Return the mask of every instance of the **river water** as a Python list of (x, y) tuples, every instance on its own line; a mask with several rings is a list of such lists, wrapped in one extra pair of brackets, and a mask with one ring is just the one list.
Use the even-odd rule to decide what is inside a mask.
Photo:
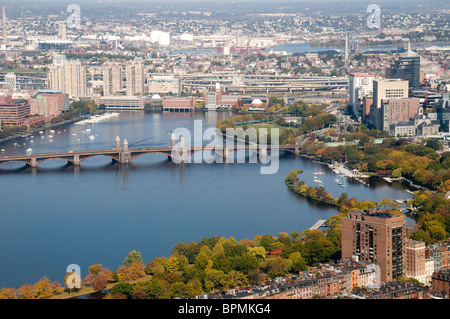
[[(284, 185), (285, 176), (293, 169), (305, 170), (301, 177), (309, 185), (314, 185), (312, 171), (325, 170), (322, 178), (325, 188), (336, 197), (344, 191), (360, 200), (403, 199), (412, 197), (403, 186), (376, 181), (367, 186), (348, 179), (346, 188), (339, 187), (334, 181), (336, 175), (326, 167), (302, 157), (281, 153), (277, 174), (260, 175), (261, 163), (206, 163), (176, 164), (167, 160), (167, 156), (155, 154), (141, 156), (127, 166), (112, 163), (111, 159), (104, 157), (90, 158), (82, 162), (80, 167), (67, 166), (64, 160), (50, 160), (40, 163), (35, 170), (18, 163), (0, 165), (1, 195), (0, 224), (0, 287), (19, 287), (24, 284), (33, 284), (43, 277), (62, 283), (68, 264), (79, 264), (83, 278), (92, 264), (99, 264), (116, 270), (131, 250), (141, 251), (145, 263), (158, 256), (169, 256), (174, 246), (180, 242), (199, 241), (203, 238), (218, 235), (238, 239), (252, 239), (257, 235), (299, 232), (309, 228), (319, 219), (325, 219), (337, 213), (336, 209), (314, 203), (294, 195)], [(215, 126), (217, 120), (230, 115), (222, 112), (194, 113), (164, 113), (120, 112), (120, 117), (87, 126), (69, 124), (27, 137), (22, 137), (1, 143), (2, 156), (24, 154), (27, 148), (32, 148), (34, 153), (113, 148), (115, 137), (126, 138), (130, 147), (153, 146), (167, 146), (170, 142), (169, 132), (177, 128), (193, 129), (195, 120), (202, 120), (204, 129)]]

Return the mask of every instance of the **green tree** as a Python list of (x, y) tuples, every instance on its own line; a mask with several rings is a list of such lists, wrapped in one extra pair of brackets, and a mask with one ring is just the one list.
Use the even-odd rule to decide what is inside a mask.
[(289, 255), (290, 268), (290, 271), (293, 272), (297, 273), (299, 272), (307, 269), (307, 265), (306, 262), (299, 252), (295, 252)]
[(402, 173), (401, 169), (397, 168), (398, 169), (393, 170), (392, 175), (393, 178), (398, 178), (402, 177)]
[(265, 268), (270, 278), (273, 278), (286, 275), (289, 271), (289, 261), (280, 257), (279, 257), (268, 259)]
[(112, 287), (109, 293), (114, 299), (114, 295), (118, 293), (125, 295), (130, 300), (133, 293), (133, 287), (130, 283), (126, 282), (120, 282)]
[(128, 266), (127, 267), (136, 262), (141, 263), (143, 262), (143, 260), (140, 252), (134, 250), (130, 252), (129, 252), (128, 256), (124, 259), (123, 264), (124, 266)]

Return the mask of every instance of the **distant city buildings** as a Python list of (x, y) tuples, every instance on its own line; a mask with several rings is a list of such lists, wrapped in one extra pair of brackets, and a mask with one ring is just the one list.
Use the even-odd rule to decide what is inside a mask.
[(164, 97), (162, 100), (162, 107), (163, 111), (168, 112), (190, 112), (195, 110), (195, 104), (197, 99), (196, 98), (191, 96), (192, 97)]
[(373, 91), (373, 86), (374, 74), (356, 73), (351, 73), (349, 77), (349, 104), (352, 109), (355, 116), (358, 117), (361, 112), (361, 108), (362, 102), (364, 97), (372, 97)]
[(30, 100), (30, 115), (42, 115), (46, 117), (55, 117), (59, 115), (64, 112), (69, 110), (69, 99), (68, 94), (62, 92), (58, 90), (38, 90), (35, 95), (32, 96)]
[(143, 110), (147, 99), (143, 97), (137, 96), (98, 96), (94, 98), (95, 103), (101, 108), (119, 110)]
[(398, 57), (398, 58), (390, 67), (386, 69), (386, 78), (392, 79), (397, 78), (407, 80), (410, 89), (419, 89), (421, 83), (420, 80), (420, 56), (416, 53), (411, 50), (410, 46), (410, 42), (408, 42), (408, 48), (406, 52)]
[(153, 75), (148, 77), (147, 81), (148, 89), (148, 94), (172, 94), (176, 96), (180, 95), (181, 91), (181, 79), (173, 76), (167, 75)]
[(83, 97), (87, 95), (87, 88), (86, 69), (79, 60), (73, 60), (67, 61), (64, 55), (56, 55), (54, 58), (53, 63), (48, 74), (48, 87), (53, 90), (58, 90), (71, 96)]
[(11, 95), (0, 96), (0, 120), (2, 125), (23, 125), (28, 117), (30, 116), (30, 107), (29, 102), (25, 99), (13, 99)]
[(143, 60), (139, 59), (137, 60), (128, 61), (125, 63), (126, 83), (126, 92), (128, 96), (141, 95), (145, 93), (145, 81), (144, 64)]
[(103, 65), (103, 95), (106, 96), (114, 95), (114, 94), (123, 90), (123, 65), (117, 62), (105, 62)]
[(7, 73), (5, 76), (5, 81), (6, 85), (11, 91), (15, 91), (17, 89), (17, 85), (16, 76), (14, 73)]
[(391, 123), (392, 124), (404, 121), (408, 121), (412, 118), (418, 114), (422, 114), (422, 109), (420, 106), (420, 98), (398, 98), (396, 99), (391, 99), (381, 100), (381, 119), (382, 123), (381, 125), (381, 129), (389, 132)]
[(370, 110), (370, 116), (369, 120), (372, 125), (379, 130), (383, 130), (382, 105), (382, 100), (404, 98), (408, 98), (408, 81), (399, 79), (374, 79), (373, 84), (373, 101), (372, 106)]

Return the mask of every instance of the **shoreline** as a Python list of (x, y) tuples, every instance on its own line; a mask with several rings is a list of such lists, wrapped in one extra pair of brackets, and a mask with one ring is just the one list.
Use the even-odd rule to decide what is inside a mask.
[(0, 138), (0, 143), (2, 143), (13, 139), (22, 137), (22, 135), (26, 135), (33, 134), (42, 130), (45, 130), (50, 128), (54, 128), (65, 124), (69, 124), (77, 121), (83, 118), (80, 116), (78, 117), (69, 119), (61, 121), (62, 122), (53, 123), (46, 125), (38, 127), (33, 128), (29, 130), (11, 135), (6, 137)]

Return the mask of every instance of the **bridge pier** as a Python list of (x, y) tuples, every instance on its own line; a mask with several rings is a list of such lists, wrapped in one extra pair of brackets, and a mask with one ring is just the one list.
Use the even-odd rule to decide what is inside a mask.
[[(172, 133), (171, 136), (171, 141), (170, 146), (172, 150), (173, 150), (177, 142), (176, 143), (176, 138), (175, 134)], [(168, 155), (168, 161), (172, 161), (173, 160), (172, 156)]]
[(298, 147), (296, 147), (294, 153), (295, 151), (295, 155), (300, 155), (300, 148)]
[(127, 164), (131, 163), (132, 159), (131, 158), (131, 153), (128, 148), (128, 144), (127, 139), (124, 139), (123, 145), (123, 149), (122, 150), (119, 154), (119, 163), (123, 164)]
[(260, 155), (260, 161), (264, 164), (266, 164), (267, 160), (268, 153), (267, 148), (268, 147), (262, 147), (261, 150), (259, 157)]
[(37, 161), (35, 157), (33, 157), (30, 159), (30, 163), (29, 164), (31, 168), (36, 168), (37, 166)]
[(224, 162), (229, 163), (231, 161), (230, 152), (230, 148), (226, 146), (224, 146), (223, 150), (223, 154)]
[(73, 157), (72, 165), (73, 164), (75, 166), (79, 166), (80, 164), (80, 159), (78, 154), (75, 154)]

